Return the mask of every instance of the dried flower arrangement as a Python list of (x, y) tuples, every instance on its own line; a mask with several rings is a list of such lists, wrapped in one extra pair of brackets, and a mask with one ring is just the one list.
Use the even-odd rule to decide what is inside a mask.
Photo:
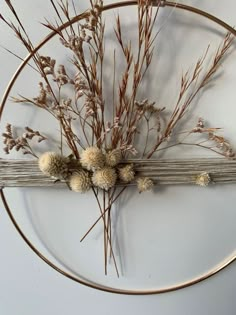
[[(120, 198), (129, 185), (135, 184), (139, 193), (150, 191), (158, 181), (146, 176), (140, 176), (138, 169), (141, 161), (154, 163), (153, 157), (158, 151), (165, 150), (178, 145), (204, 148), (230, 159), (235, 159), (235, 154), (229, 142), (223, 137), (217, 134), (218, 128), (205, 126), (205, 121), (201, 117), (193, 128), (181, 134), (182, 140), (170, 142), (197, 95), (213, 80), (218, 69), (231, 46), (234, 37), (229, 31), (212, 58), (210, 66), (204, 63), (209, 54), (209, 47), (193, 68), (182, 75), (178, 97), (172, 113), (166, 113), (166, 107), (158, 108), (151, 99), (139, 100), (138, 93), (143, 80), (151, 65), (156, 34), (154, 28), (162, 1), (156, 1), (155, 6), (152, 5), (153, 1), (137, 0), (138, 27), (138, 50), (134, 51), (132, 44), (123, 38), (121, 18), (117, 16), (114, 34), (122, 52), (125, 64), (125, 69), (118, 84), (116, 80), (116, 56), (114, 51), (113, 90), (113, 104), (106, 104), (104, 93), (103, 72), (105, 53), (104, 48), (105, 23), (103, 19), (103, 0), (91, 0), (91, 10), (85, 13), (84, 20), (73, 24), (67, 1), (59, 0), (58, 6), (51, 0), (50, 1), (58, 17), (58, 24), (46, 23), (45, 26), (58, 34), (61, 44), (73, 54), (70, 60), (77, 74), (73, 78), (64, 64), (58, 64), (51, 56), (42, 56), (38, 52), (33, 55), (35, 70), (43, 77), (40, 83), (38, 96), (31, 98), (23, 96), (12, 98), (15, 103), (27, 103), (46, 111), (60, 124), (60, 152), (46, 152), (38, 157), (30, 141), (36, 137), (39, 143), (48, 139), (40, 132), (25, 126), (24, 134), (15, 136), (12, 125), (8, 123), (2, 136), (5, 146), (4, 150), (7, 155), (14, 149), (32, 156), (38, 160), (38, 167), (44, 175), (66, 183), (69, 189), (75, 192), (84, 193), (91, 190), (96, 198), (100, 215), (81, 240), (82, 242), (98, 222), (103, 221), (104, 238), (105, 274), (107, 273), (109, 255), (111, 255), (118, 277), (119, 273), (112, 245), (112, 234), (111, 213), (113, 204)], [(13, 31), (30, 53), (34, 52), (34, 47), (15, 9), (10, 0), (5, 0), (18, 24), (14, 24), (1, 17)], [(206, 186), (212, 181), (211, 174), (207, 172), (199, 172), (194, 178), (195, 185)], [(60, 31), (59, 25), (63, 16), (67, 19), (69, 27)], [(136, 145), (141, 136), (145, 139), (142, 152), (138, 152)], [(198, 134), (206, 139), (191, 143), (191, 136)], [(74, 93), (65, 97), (64, 86), (70, 86)], [(147, 130), (140, 135), (140, 131), (145, 125)], [(70, 154), (65, 156), (63, 152), (69, 150)], [(131, 162), (131, 156), (135, 156)]]

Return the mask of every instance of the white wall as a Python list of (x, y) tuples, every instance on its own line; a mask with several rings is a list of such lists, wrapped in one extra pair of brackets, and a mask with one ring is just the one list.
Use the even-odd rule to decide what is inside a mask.
[[(1, 251), (0, 270), (0, 315), (63, 314), (94, 314), (103, 315), (129, 314), (196, 315), (201, 314), (228, 315), (235, 314), (236, 265), (234, 264), (219, 274), (206, 281), (189, 288), (166, 294), (149, 296), (121, 296), (97, 291), (75, 283), (54, 271), (36, 256), (27, 246), (20, 237), (10, 221), (2, 205), (0, 210), (0, 247)], [(236, 238), (234, 224), (236, 218), (235, 207), (236, 198), (234, 192), (235, 186), (211, 189), (203, 191), (197, 188), (169, 188), (157, 195), (149, 197), (149, 208), (157, 220), (156, 229), (164, 232), (160, 236), (160, 251), (168, 248), (173, 255), (167, 254), (166, 259), (172, 259), (168, 264), (165, 260), (160, 263), (160, 272), (155, 275), (165, 285), (172, 281), (167, 277), (169, 282), (165, 283), (165, 275), (174, 274), (174, 279), (181, 280), (203, 272), (217, 263), (235, 249)], [(179, 23), (181, 16), (173, 13), (170, 18), (172, 22), (166, 25), (167, 40), (162, 42), (165, 56), (172, 57), (172, 65), (168, 73), (161, 69), (162, 75), (170, 85), (177, 85), (178, 76), (173, 76), (173, 72), (180, 73), (182, 68), (181, 58), (186, 60), (186, 67), (192, 64), (193, 55), (199, 56), (210, 38), (215, 46), (221, 38), (220, 34), (204, 30), (205, 24), (201, 20), (202, 30), (186, 27), (191, 20), (195, 27), (198, 20), (191, 15), (185, 14), (183, 24)], [(59, 241), (55, 243), (60, 237), (60, 225), (67, 214), (62, 211), (57, 219), (56, 225), (48, 227), (47, 223), (55, 217), (55, 204), (50, 198), (57, 197), (56, 192), (39, 191), (29, 190), (22, 198), (21, 190), (8, 190), (10, 204), (14, 206), (14, 213), (24, 226), (28, 234), (32, 230), (28, 225), (27, 214), (31, 215), (36, 228), (42, 229), (38, 236), (41, 240), (40, 247), (45, 240), (50, 240), (57, 257), (61, 257), (64, 249)], [(216, 126), (224, 127), (226, 133), (235, 145), (235, 104), (236, 97), (234, 89), (235, 76), (234, 71), (236, 65), (232, 56), (224, 68), (224, 79), (219, 79), (221, 88), (208, 93), (203, 97), (195, 118), (203, 114)], [(34, 1), (26, 0), (21, 3), (16, 2), (16, 6), (36, 43), (48, 32), (36, 23), (51, 16), (49, 0)], [(231, 25), (235, 25), (234, 13), (236, 5), (234, 0), (208, 2), (197, 0), (186, 0), (185, 4), (191, 4), (212, 13), (225, 20)], [(4, 51), (0, 49), (0, 94), (2, 94), (19, 61)], [(0, 23), (1, 44), (24, 57), (23, 50), (2, 22)], [(125, 208), (128, 214), (124, 214), (123, 219), (132, 218), (136, 209), (139, 216), (139, 221), (143, 222), (143, 210), (146, 206), (146, 200), (136, 197)], [(10, 106), (3, 121), (18, 121), (26, 112)], [(162, 101), (172, 97), (169, 86), (160, 96)], [(3, 16), (10, 16), (5, 4), (1, 2), (0, 11)], [(24, 81), (19, 85), (27, 91), (31, 82)], [(78, 4), (82, 11), (88, 6), (88, 0)], [(141, 233), (147, 233), (152, 225), (142, 227)], [(46, 201), (51, 200), (47, 207), (40, 203), (43, 197)], [(129, 24), (128, 10), (122, 18)], [(157, 89), (162, 80), (155, 76)], [(179, 28), (171, 29), (169, 25), (175, 22)], [(180, 40), (182, 57), (176, 53), (176, 49), (180, 48)], [(181, 253), (176, 250), (179, 241), (183, 242), (180, 247)], [(232, 111), (234, 115), (227, 115), (226, 107)], [(32, 120), (32, 111), (30, 118), (25, 116), (25, 121)], [(170, 236), (168, 241), (165, 236), (167, 230)], [(155, 91), (155, 83), (151, 90), (153, 96)], [(212, 110), (212, 104), (220, 105)], [(180, 35), (182, 30), (186, 32), (184, 36)], [(159, 205), (156, 213), (156, 199)], [(193, 152), (184, 152), (189, 156)], [(30, 212), (26, 209), (32, 205)], [(141, 270), (143, 266), (135, 266)], [(93, 262), (92, 255), (90, 268)], [(100, 277), (101, 282), (106, 280)], [(199, 52), (195, 49), (199, 46)], [(181, 151), (177, 151), (180, 157)], [(6, 157), (1, 153), (0, 157)], [(36, 233), (32, 237), (38, 237)], [(135, 284), (134, 278), (131, 284)], [(104, 1), (107, 3), (115, 1)]]

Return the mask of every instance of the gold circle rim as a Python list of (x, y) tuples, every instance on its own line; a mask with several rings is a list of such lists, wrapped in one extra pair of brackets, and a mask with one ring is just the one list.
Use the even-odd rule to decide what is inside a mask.
[[(106, 286), (74, 276), (60, 268), (53, 263), (48, 259), (33, 245), (20, 228), (14, 217), (10, 208), (3, 190), (5, 187), (0, 187), (0, 196), (7, 213), (14, 226), (22, 238), (35, 254), (52, 268), (64, 276), (76, 282), (91, 288), (111, 293), (129, 295), (147, 295), (160, 294), (174, 291), (188, 287), (201, 282), (217, 274), (236, 261), (236, 253), (229, 256), (222, 262), (218, 265), (205, 273), (193, 279), (171, 286), (158, 289), (135, 290), (127, 289), (120, 289)], [(2, 117), (5, 106), (11, 90), (14, 84), (22, 71), (29, 61), (39, 49), (45, 45), (52, 38), (57, 35), (57, 31), (62, 31), (72, 24), (84, 19), (90, 15), (89, 11), (85, 11), (85, 12), (76, 16), (68, 22), (64, 23), (56, 30), (49, 33), (32, 51), (23, 61), (18, 68), (9, 83), (2, 98), (0, 109), (0, 123), (2, 118)], [(212, 15), (207, 12), (194, 7), (183, 4), (176, 3), (168, 1), (153, 0), (153, 6), (161, 5), (163, 7), (172, 7), (194, 13), (210, 20), (224, 28), (236, 37), (236, 30), (222, 20)], [(138, 1), (136, 0), (128, 0), (103, 6), (102, 11), (106, 11), (121, 7), (137, 5)]]

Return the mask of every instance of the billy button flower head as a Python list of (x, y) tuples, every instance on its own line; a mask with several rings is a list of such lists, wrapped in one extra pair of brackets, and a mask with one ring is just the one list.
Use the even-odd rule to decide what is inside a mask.
[(101, 149), (100, 149), (96, 147), (89, 147), (82, 151), (80, 160), (82, 167), (88, 170), (95, 170), (100, 169), (104, 166), (105, 162), (105, 157)]
[(128, 183), (132, 181), (134, 179), (135, 173), (133, 164), (130, 164), (126, 165), (122, 167), (118, 168), (118, 176), (120, 180), (126, 183)]
[(105, 159), (106, 165), (111, 166), (109, 167), (113, 167), (119, 164), (122, 158), (122, 153), (120, 149), (115, 149), (108, 151), (105, 155)]
[(197, 176), (195, 182), (198, 185), (204, 187), (208, 186), (211, 181), (211, 179), (210, 175), (206, 172), (203, 172)]
[(117, 175), (115, 169), (114, 169), (110, 167), (105, 167), (101, 169), (96, 171), (95, 171), (92, 177), (92, 181), (94, 185), (102, 189), (108, 190), (113, 187), (114, 187), (115, 184), (117, 179)]
[(139, 192), (140, 193), (152, 190), (154, 185), (153, 181), (150, 178), (146, 177), (141, 177), (137, 179), (137, 185)]
[(46, 152), (40, 156), (38, 160), (38, 166), (42, 173), (48, 176), (53, 177), (60, 179), (65, 179), (68, 175), (68, 173), (67, 158), (64, 157), (54, 152)]
[(73, 173), (69, 180), (69, 185), (72, 191), (82, 193), (84, 193), (90, 190), (92, 184), (91, 179), (89, 172), (88, 172), (84, 170), (80, 170), (74, 173)]

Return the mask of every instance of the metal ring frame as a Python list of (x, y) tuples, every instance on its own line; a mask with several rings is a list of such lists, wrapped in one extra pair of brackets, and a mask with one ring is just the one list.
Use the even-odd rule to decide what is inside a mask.
[[(14, 226), (28, 246), (45, 262), (52, 268), (66, 277), (83, 285), (100, 290), (112, 293), (132, 295), (148, 295), (169, 292), (184, 288), (198, 283), (209, 278), (224, 269), (235, 261), (236, 261), (236, 255), (235, 253), (222, 262), (220, 264), (204, 274), (192, 279), (173, 286), (161, 288), (160, 289), (134, 290), (118, 289), (94, 283), (75, 276), (65, 271), (58, 267), (37, 250), (36, 248), (25, 235), (16, 221), (9, 206), (2, 188), (0, 190), (0, 195), (6, 210)], [(6, 102), (13, 86), (23, 69), (38, 50), (57, 34), (57, 31), (53, 31), (44, 39), (40, 42), (30, 54), (26, 57), (17, 70), (10, 81), (2, 99), (0, 111), (0, 122), (2, 117)], [(161, 7), (173, 7), (177, 9), (180, 9), (191, 12), (211, 20), (225, 29), (235, 36), (236, 36), (236, 30), (226, 23), (218, 18), (202, 10), (183, 4), (166, 1), (161, 1)], [(102, 12), (121, 7), (137, 5), (137, 1), (130, 0), (103, 6)], [(62, 31), (72, 24), (84, 19), (89, 16), (89, 12), (84, 12), (84, 13), (74, 17), (70, 22), (67, 22), (59, 27), (58, 31)], [(153, 0), (153, 6), (160, 5), (160, 0)]]

